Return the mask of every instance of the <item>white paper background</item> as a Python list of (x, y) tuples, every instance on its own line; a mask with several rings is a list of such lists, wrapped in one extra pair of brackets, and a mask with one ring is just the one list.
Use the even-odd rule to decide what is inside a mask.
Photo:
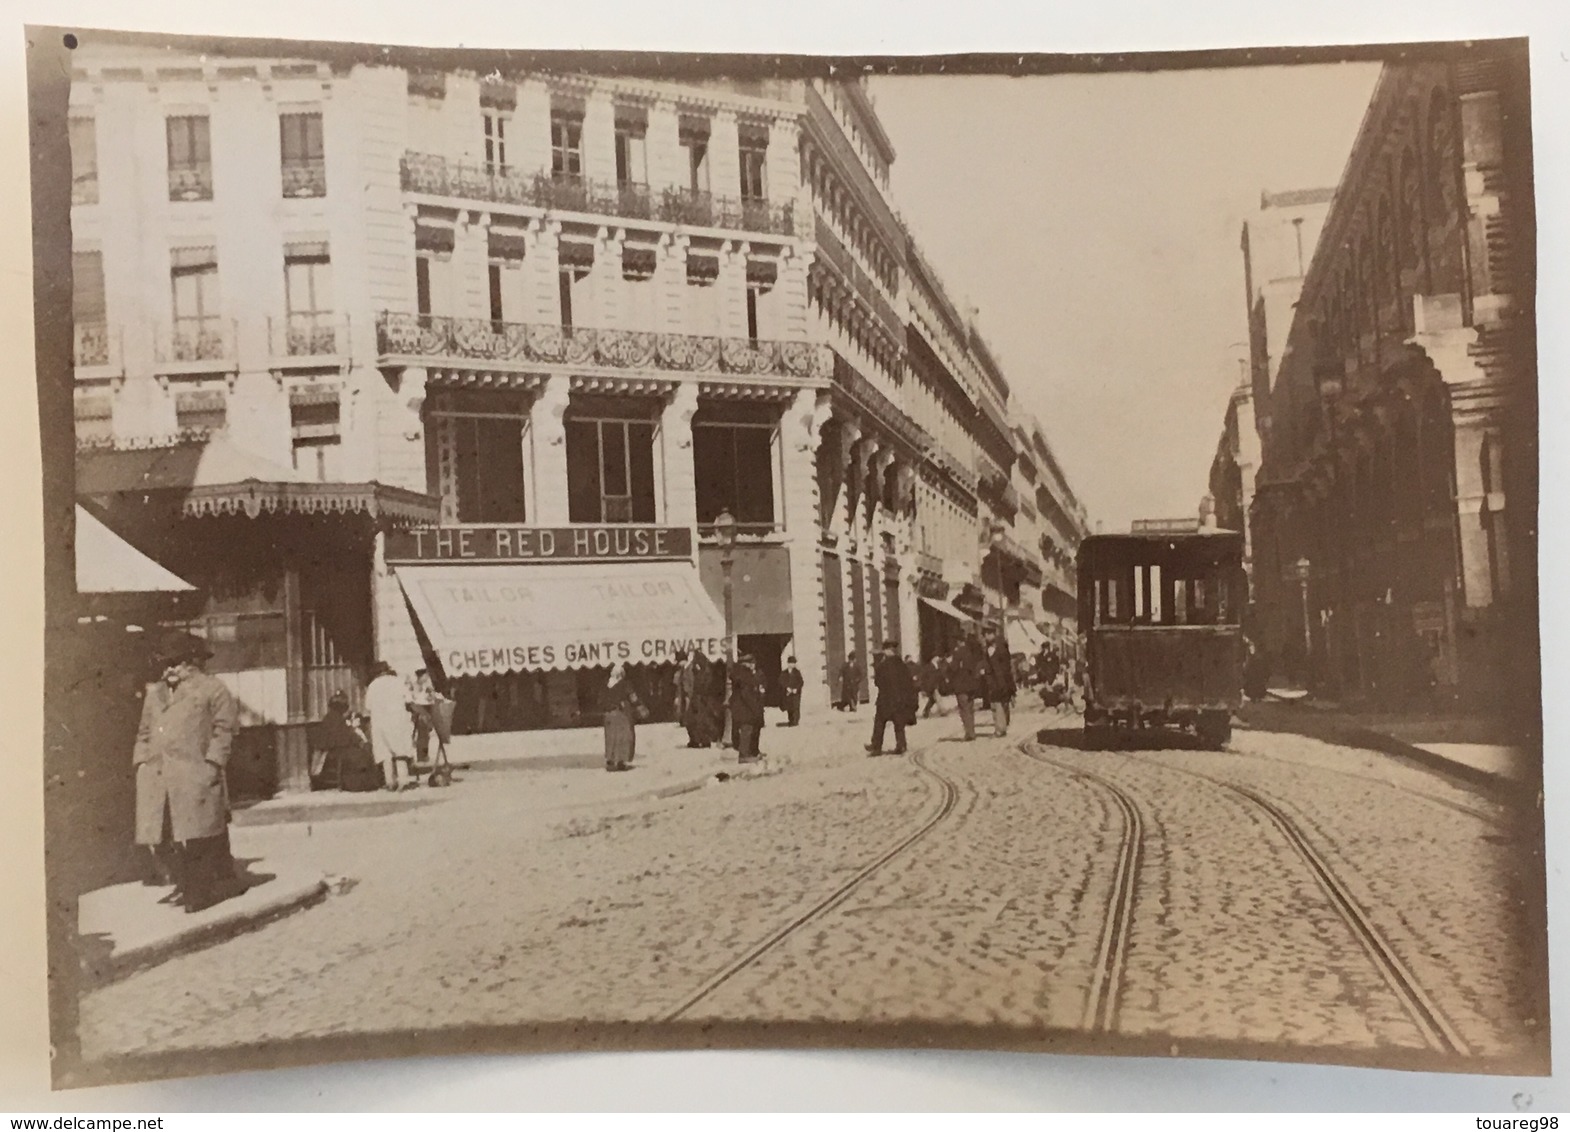
[[(1565, 660), (1565, 501), (1554, 487), (1569, 482), (1562, 433), (1566, 404), (1570, 175), (1570, 20), (1564, 0), (1434, 0), (1389, 5), (1359, 0), (1207, 0), (1098, 3), (1049, 11), (992, 0), (945, 4), (819, 0), (706, 0), (698, 4), (582, 0), (550, 5), (492, 0), (386, 0), (382, 3), (300, 0), (232, 5), (190, 0), (134, 5), (124, 0), (39, 0), (6, 5), (17, 20), (0, 44), (4, 76), (0, 152), (5, 424), (0, 460), (7, 474), (0, 556), (7, 600), (0, 615), (5, 655), (0, 834), (7, 849), (0, 882), (0, 1111), (456, 1110), (695, 1109), (1403, 1110), (1489, 1112), (1567, 1107), (1560, 1080), (1457, 1077), (1287, 1065), (914, 1052), (588, 1055), (393, 1061), (48, 1094), (43, 983), (40, 664), (41, 572), (36, 421), (33, 394), (24, 45), (21, 23), (155, 31), (457, 46), (861, 53), (1124, 51), (1532, 36), (1534, 125), (1541, 256), (1540, 320), (1544, 493), (1541, 550), (1550, 830), (1570, 794), (1563, 763)], [(1556, 959), (1563, 961), (1565, 837), (1551, 834), (1548, 865)], [(1562, 1043), (1570, 1038), (1564, 993), (1555, 994), (1553, 1026)]]

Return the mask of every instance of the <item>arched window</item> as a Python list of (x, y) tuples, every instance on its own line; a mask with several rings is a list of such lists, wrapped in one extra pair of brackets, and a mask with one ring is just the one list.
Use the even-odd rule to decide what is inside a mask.
[(1443, 88), (1436, 88), (1430, 100), (1427, 124), (1427, 179), (1429, 187), (1429, 222), (1428, 245), (1430, 261), (1431, 287), (1435, 294), (1456, 294), (1464, 290), (1463, 223), (1459, 181), (1459, 160), (1456, 147), (1452, 105)]

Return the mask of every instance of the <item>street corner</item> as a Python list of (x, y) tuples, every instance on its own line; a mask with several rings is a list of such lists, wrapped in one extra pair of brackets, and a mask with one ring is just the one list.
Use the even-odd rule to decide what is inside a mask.
[(77, 945), (84, 977), (89, 984), (104, 984), (180, 955), (219, 943), (321, 901), (330, 893), (347, 891), (354, 882), (315, 870), (260, 858), (237, 861), (236, 880), (242, 890), (228, 899), (193, 914), (171, 900), (172, 888), (133, 882), (113, 885), (84, 894), (78, 901)]

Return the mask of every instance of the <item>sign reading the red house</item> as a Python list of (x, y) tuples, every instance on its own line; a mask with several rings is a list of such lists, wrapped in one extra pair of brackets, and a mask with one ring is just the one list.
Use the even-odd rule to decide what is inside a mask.
[(618, 524), (563, 527), (449, 526), (391, 531), (386, 536), (385, 557), (388, 563), (475, 562), (508, 563), (550, 561), (653, 561), (691, 559), (693, 554), (692, 528)]

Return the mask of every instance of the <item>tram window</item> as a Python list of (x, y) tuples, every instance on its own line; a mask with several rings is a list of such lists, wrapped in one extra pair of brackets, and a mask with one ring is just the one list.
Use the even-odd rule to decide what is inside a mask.
[(1120, 587), (1115, 579), (1108, 578), (1106, 582), (1105, 620), (1109, 623), (1115, 623), (1119, 618), (1118, 600)]
[(1149, 603), (1148, 618), (1151, 623), (1158, 624), (1163, 623), (1163, 596), (1162, 573), (1160, 564), (1152, 564), (1147, 568)]
[(1146, 566), (1137, 566), (1134, 573), (1134, 585), (1132, 619), (1136, 621), (1142, 620), (1147, 616), (1146, 589), (1147, 581)]
[(1188, 623), (1188, 592), (1191, 584), (1187, 579), (1174, 579), (1173, 598), (1172, 623), (1180, 625)]

